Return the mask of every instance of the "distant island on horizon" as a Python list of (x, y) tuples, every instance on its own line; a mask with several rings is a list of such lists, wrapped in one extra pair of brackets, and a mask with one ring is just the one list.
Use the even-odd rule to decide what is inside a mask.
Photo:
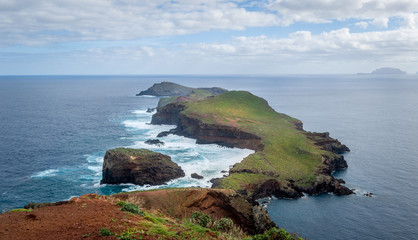
[(399, 69), (400, 68), (385, 67), (380, 68), (376, 69), (370, 73), (356, 73), (359, 75), (370, 75), (368, 74), (377, 75), (389, 75), (402, 74), (406, 74), (408, 73), (404, 71)]

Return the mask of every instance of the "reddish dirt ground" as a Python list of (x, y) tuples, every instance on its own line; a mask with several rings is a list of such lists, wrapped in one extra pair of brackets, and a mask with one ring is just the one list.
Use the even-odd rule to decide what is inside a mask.
[(89, 194), (81, 197), (70, 200), (68, 204), (39, 208), (29, 212), (15, 212), (0, 214), (0, 239), (94, 239), (98, 238), (107, 239), (117, 239), (114, 237), (100, 237), (99, 230), (104, 227), (113, 229), (121, 225), (128, 227), (135, 225), (135, 220), (136, 216), (122, 211), (110, 201), (95, 194)]

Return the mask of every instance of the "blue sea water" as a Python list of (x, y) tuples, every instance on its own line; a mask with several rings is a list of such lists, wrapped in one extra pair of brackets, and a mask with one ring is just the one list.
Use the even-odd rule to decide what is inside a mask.
[[(196, 145), (192, 139), (175, 136), (166, 137), (162, 139), (167, 144), (161, 148), (144, 144), (145, 140), (155, 137), (157, 133), (173, 126), (152, 126), (148, 124), (152, 114), (145, 111), (148, 107), (155, 107), (158, 101), (157, 97), (136, 97), (135, 94), (157, 82), (172, 81), (194, 87), (217, 86), (233, 90), (247, 90), (266, 99), (273, 108), (303, 121), (305, 130), (321, 132), (326, 131), (352, 149), (345, 156), (349, 166), (347, 170), (335, 173), (337, 177), (345, 179), (348, 187), (356, 189), (356, 195), (338, 197), (331, 194), (305, 197), (297, 200), (271, 200), (266, 206), (273, 220), (281, 227), (311, 239), (418, 239), (418, 93), (418, 75), (391, 76), (355, 75), (292, 75), (288, 76), (0, 76), (0, 211), (23, 206), (29, 202), (48, 202), (64, 200), (87, 193), (111, 194), (116, 192), (150, 188), (126, 184), (117, 186), (100, 185), (102, 161), (106, 150), (115, 147), (146, 147), (169, 155), (186, 171), (186, 177), (170, 182), (167, 186), (210, 186), (209, 179), (222, 176), (221, 170), (225, 170), (253, 151), (249, 150), (221, 148), (215, 145)], [(191, 172), (197, 172), (205, 177), (202, 181), (189, 178)], [(375, 196), (371, 198), (362, 195), (371, 191)]]

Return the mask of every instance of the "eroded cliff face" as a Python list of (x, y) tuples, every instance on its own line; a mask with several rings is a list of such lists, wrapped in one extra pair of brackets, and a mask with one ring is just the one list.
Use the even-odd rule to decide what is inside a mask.
[(158, 109), (156, 114), (153, 115), (151, 123), (154, 124), (163, 124), (176, 125), (177, 127), (172, 133), (183, 136), (194, 138), (196, 139), (198, 144), (207, 144), (214, 143), (222, 146), (252, 149), (256, 151), (264, 149), (261, 143), (261, 138), (257, 135), (246, 132), (238, 128), (230, 126), (217, 124), (211, 124), (205, 123), (198, 119), (182, 114), (182, 111), (186, 108), (183, 104), (177, 103), (173, 103)]
[[(354, 192), (343, 185), (344, 181), (340, 179), (335, 179), (331, 174), (335, 171), (344, 169), (348, 166), (343, 156), (335, 155), (349, 151), (348, 147), (342, 144), (337, 140), (329, 137), (329, 133), (315, 133), (303, 131), (303, 123), (297, 120), (294, 124), (296, 129), (307, 136), (307, 138), (322, 149), (337, 154), (326, 154), (322, 156), (322, 163), (318, 168), (315, 174), (315, 179), (314, 183), (308, 186), (297, 184), (291, 179), (280, 181), (276, 179), (278, 176), (266, 174), (272, 178), (244, 187), (240, 192), (254, 199), (270, 196), (274, 196), (280, 198), (299, 198), (305, 193), (314, 195), (331, 192), (337, 195), (347, 195)], [(216, 123), (211, 124), (202, 122), (198, 117), (194, 117), (193, 114), (185, 114), (182, 112), (186, 109), (186, 105), (181, 103), (171, 103), (162, 108), (158, 108), (152, 119), (152, 124), (168, 124), (175, 125), (178, 127), (165, 134), (176, 134), (194, 138), (201, 144), (208, 143), (215, 143), (223, 146), (253, 149), (256, 151), (262, 151), (264, 147), (261, 137), (251, 133), (244, 131), (238, 127)], [(257, 173), (259, 172), (252, 172), (251, 169), (237, 170), (232, 168), (229, 173)], [(213, 188), (219, 188), (219, 179), (213, 181)]]
[(113, 195), (112, 198), (135, 203), (141, 208), (160, 210), (164, 214), (180, 219), (189, 217), (193, 212), (198, 211), (210, 215), (213, 219), (218, 219), (226, 217), (230, 218), (245, 231), (250, 234), (254, 234), (261, 233), (276, 225), (271, 221), (267, 212), (262, 206), (255, 202), (247, 199), (232, 190), (218, 189), (213, 189), (193, 188), (191, 189), (172, 189), (124, 194)]

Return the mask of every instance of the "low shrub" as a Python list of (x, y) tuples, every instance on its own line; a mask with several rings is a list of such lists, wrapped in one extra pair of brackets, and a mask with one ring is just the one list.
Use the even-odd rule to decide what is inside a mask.
[(193, 212), (190, 218), (192, 222), (199, 225), (203, 227), (210, 227), (209, 224), (210, 226), (213, 222), (213, 219), (209, 216), (203, 213), (199, 212)]
[(234, 225), (233, 221), (229, 218), (222, 218), (217, 221), (215, 226), (215, 230), (219, 231), (226, 232), (230, 231), (233, 227)]
[(113, 236), (113, 233), (107, 228), (101, 228), (99, 232), (100, 232), (100, 236)]
[(263, 234), (259, 234), (252, 237), (252, 240), (303, 240), (302, 238), (298, 238), (294, 237), (289, 233), (283, 229), (275, 228), (276, 227), (272, 228), (265, 233)]
[(141, 211), (138, 206), (135, 205), (130, 203), (125, 203), (121, 208), (120, 210), (130, 212), (137, 215), (144, 216), (144, 212)]

